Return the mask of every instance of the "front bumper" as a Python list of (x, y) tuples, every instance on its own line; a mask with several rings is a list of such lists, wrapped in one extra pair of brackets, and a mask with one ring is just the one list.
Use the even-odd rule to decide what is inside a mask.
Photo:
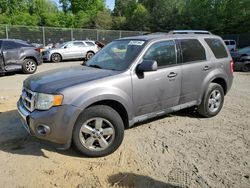
[(43, 54), (42, 57), (43, 61), (50, 61), (50, 55), (48, 54)]
[[(81, 111), (80, 109), (71, 105), (64, 105), (56, 107), (52, 107), (51, 109), (44, 111), (34, 110), (36, 111), (30, 112), (24, 107), (24, 106), (21, 99), (17, 102), (17, 108), (20, 115), (24, 127), (29, 134), (38, 138), (50, 141), (57, 144), (64, 145), (68, 145), (71, 141), (73, 128), (76, 121)], [(43, 135), (39, 134), (39, 126), (40, 126), (43, 125), (50, 127), (50, 132), (47, 134)]]

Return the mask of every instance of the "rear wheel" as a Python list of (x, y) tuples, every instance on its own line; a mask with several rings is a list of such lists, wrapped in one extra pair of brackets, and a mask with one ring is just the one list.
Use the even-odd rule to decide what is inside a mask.
[(203, 98), (203, 100), (201, 104), (199, 105), (197, 110), (199, 114), (205, 117), (212, 117), (217, 115), (220, 111), (223, 105), (224, 99), (224, 91), (221, 85), (214, 83), (210, 83), (208, 88)]
[(23, 73), (27, 74), (31, 74), (35, 72), (36, 72), (37, 68), (37, 66), (36, 62), (32, 59), (25, 59), (23, 62), (23, 64), (22, 69)]
[(87, 60), (91, 59), (94, 55), (94, 53), (92, 52), (87, 52), (86, 56), (86, 60)]
[(110, 107), (102, 105), (97, 105), (99, 106), (94, 106), (87, 109), (81, 114), (75, 125), (73, 132), (73, 141), (79, 151), (83, 153), (84, 155), (92, 157), (99, 157), (107, 155), (115, 151), (120, 145), (123, 139), (124, 135), (124, 125), (122, 120), (119, 114), (115, 110)]
[(62, 59), (61, 55), (57, 53), (55, 53), (51, 55), (51, 61), (55, 63), (57, 63), (61, 61)]

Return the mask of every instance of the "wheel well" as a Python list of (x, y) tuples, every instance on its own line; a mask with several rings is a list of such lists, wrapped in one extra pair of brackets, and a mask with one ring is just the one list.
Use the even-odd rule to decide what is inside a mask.
[(122, 118), (125, 128), (128, 128), (129, 126), (129, 121), (127, 112), (125, 108), (121, 103), (114, 100), (101, 100), (103, 101), (99, 101), (92, 104), (87, 107), (88, 108), (92, 106), (99, 105), (104, 105), (108, 106), (112, 108), (116, 111), (117, 111), (121, 118)]
[(90, 52), (91, 52), (95, 54), (95, 52), (90, 50), (90, 51), (89, 50), (86, 54)]
[(225, 96), (227, 92), (227, 87), (226, 82), (223, 78), (218, 78), (214, 79), (211, 83), (216, 83), (222, 86)]
[(34, 60), (37, 65), (38, 65), (38, 63), (35, 57), (29, 56), (27, 57), (25, 57), (24, 60), (29, 59), (30, 59)]

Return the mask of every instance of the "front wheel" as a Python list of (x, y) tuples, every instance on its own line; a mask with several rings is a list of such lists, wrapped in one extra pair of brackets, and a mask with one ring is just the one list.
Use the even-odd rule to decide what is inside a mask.
[(34, 74), (32, 73), (36, 72), (37, 68), (37, 66), (36, 62), (32, 59), (25, 59), (23, 62), (23, 64), (22, 69), (23, 73), (28, 74)]
[(81, 114), (76, 123), (73, 132), (73, 141), (78, 150), (82, 153), (87, 156), (94, 157), (99, 157), (107, 155), (115, 151), (119, 147), (122, 142), (124, 135), (124, 125), (122, 120), (119, 114), (115, 110), (110, 107), (102, 105), (93, 106), (87, 109)]
[(57, 53), (55, 53), (51, 55), (51, 61), (55, 63), (57, 63), (61, 61), (62, 59), (61, 55)]
[(205, 117), (212, 117), (217, 115), (220, 111), (223, 105), (224, 99), (224, 91), (221, 85), (214, 83), (210, 83), (208, 88), (203, 98), (203, 99), (202, 103), (198, 106), (198, 110), (197, 108), (199, 114)]

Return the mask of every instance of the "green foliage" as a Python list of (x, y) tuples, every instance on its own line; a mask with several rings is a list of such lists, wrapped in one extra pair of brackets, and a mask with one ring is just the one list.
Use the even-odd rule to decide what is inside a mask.
[(115, 0), (115, 7), (112, 13), (105, 6), (105, 0), (59, 0), (60, 4), (59, 8), (52, 0), (0, 0), (0, 24), (30, 25), (39, 26), (68, 27), (106, 29), (110, 29), (160, 31), (167, 31), (175, 29), (204, 29), (209, 30), (217, 34), (244, 33), (250, 32), (250, 5), (249, 0), (161, 0)]

